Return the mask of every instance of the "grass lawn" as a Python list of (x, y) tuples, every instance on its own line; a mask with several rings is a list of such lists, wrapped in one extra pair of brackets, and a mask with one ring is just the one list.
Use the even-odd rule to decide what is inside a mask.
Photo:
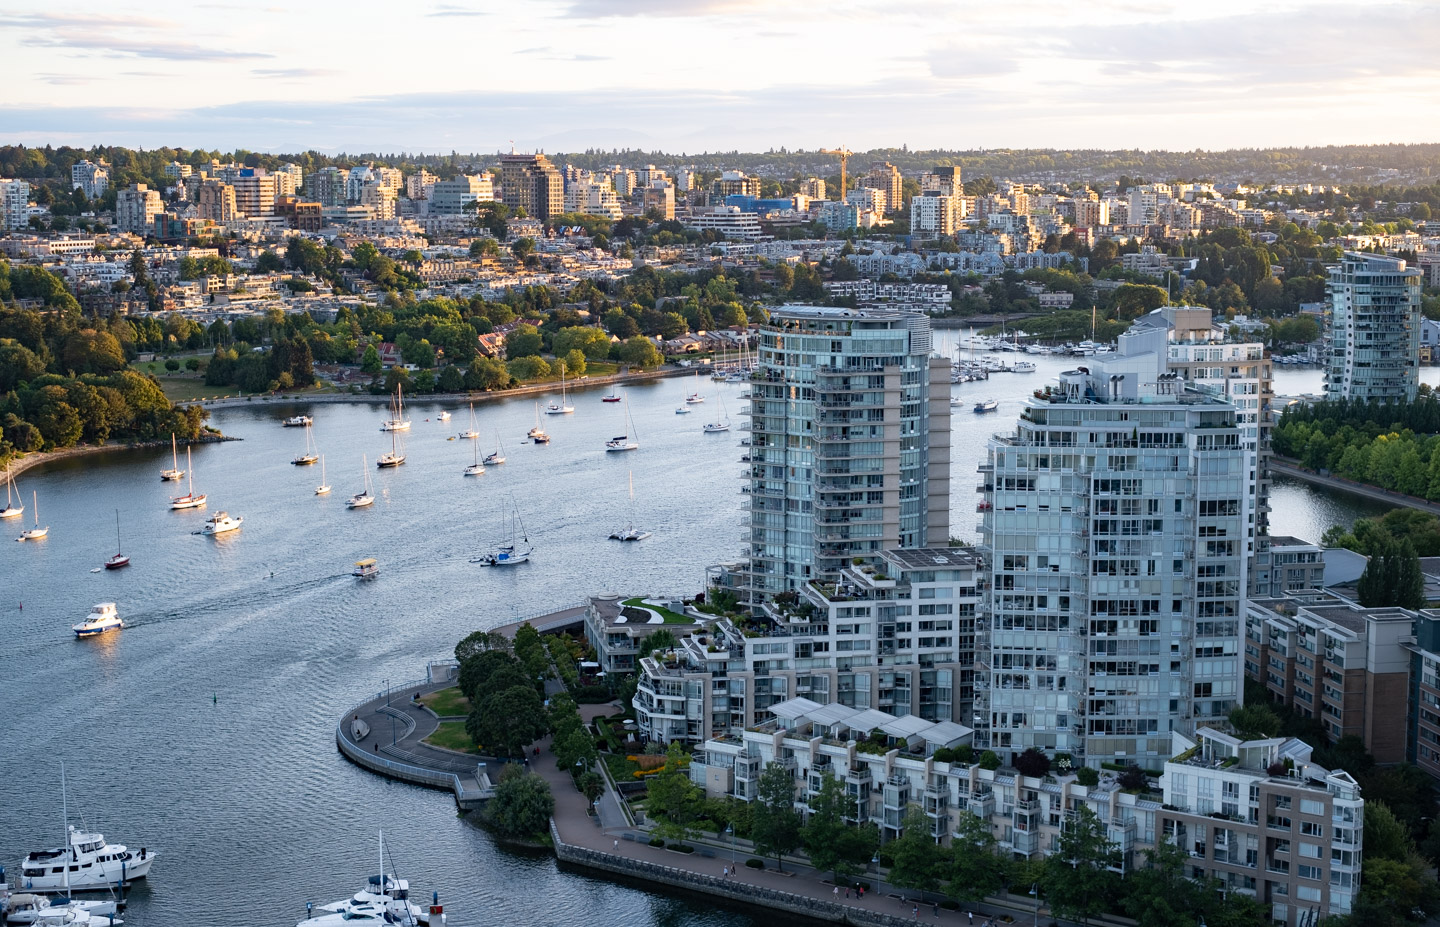
[(422, 703), (441, 716), (453, 716), (468, 715), (471, 708), (469, 700), (465, 697), (457, 687), (450, 687), (424, 696), (420, 699)]
[(460, 721), (450, 721), (441, 723), (436, 731), (423, 742), (439, 747), (478, 755), (479, 751), (475, 746), (473, 741), (465, 729), (465, 723)]
[[(192, 401), (229, 395), (234, 395), (237, 391), (235, 387), (207, 386), (201, 376), (165, 376), (163, 370), (156, 375), (165, 396), (173, 402), (184, 401)], [(147, 365), (141, 365), (138, 369), (143, 373), (148, 373)]]
[(651, 603), (646, 602), (643, 598), (632, 598), (622, 602), (626, 606), (651, 609), (662, 616), (665, 624), (695, 624), (694, 620), (683, 615)]

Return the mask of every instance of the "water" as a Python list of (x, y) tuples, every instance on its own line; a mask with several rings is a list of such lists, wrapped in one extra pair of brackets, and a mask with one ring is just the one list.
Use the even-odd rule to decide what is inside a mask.
[[(543, 448), (522, 441), (536, 414), (533, 399), (478, 405), (481, 454), (503, 440), (509, 461), (477, 478), (463, 477), (472, 444), (446, 438), (468, 427), (468, 410), (452, 403), (449, 423), (434, 421), (441, 403), (412, 404), (405, 467), (376, 472), (373, 459), (391, 445), (379, 428), (383, 406), (258, 403), (216, 411), (213, 424), (244, 441), (195, 448), (196, 487), (211, 496), (208, 511), (169, 512), (159, 474), (169, 450), (126, 451), (54, 464), (19, 478), (25, 496), (35, 489), (51, 536), (38, 544), (0, 543), (0, 808), (0, 861), (13, 866), (26, 851), (60, 842), (59, 765), (68, 767), (71, 817), (115, 840), (161, 852), (151, 881), (135, 890), (126, 920), (139, 927), (200, 923), (239, 927), (297, 922), (307, 901), (325, 903), (348, 895), (375, 865), (375, 835), (381, 827), (401, 872), (421, 894), (438, 888), (454, 923), (551, 923), (646, 923), (730, 927), (774, 920), (558, 870), (550, 855), (506, 850), (456, 815), (449, 796), (381, 779), (349, 765), (334, 749), (333, 727), (343, 711), (386, 685), (420, 676), (425, 660), (447, 656), (463, 634), (576, 602), (590, 592), (692, 593), (703, 585), (705, 567), (741, 554), (739, 385), (701, 381), (708, 401), (689, 415), (673, 414), (693, 380), (672, 379), (630, 389), (631, 430), (622, 404), (602, 404), (597, 390), (573, 395), (574, 416), (540, 416), (555, 442)], [(974, 537), (975, 474), (990, 433), (1010, 430), (1024, 398), (1075, 361), (1033, 356), (1039, 370), (956, 386), (952, 534)], [(1315, 539), (1326, 525), (1380, 508), (1280, 482), (1274, 491), (1273, 531)], [(509, 571), (486, 570), (467, 561), (503, 537), (502, 514), (513, 495), (537, 553), (533, 562)], [(291, 467), (305, 436), (278, 423), (298, 410), (311, 412), (333, 493), (316, 498), (320, 467)], [(129, 627), (97, 640), (74, 641), (68, 629), (96, 602), (115, 600)], [(189, 533), (222, 508), (246, 519), (241, 532), (214, 540)], [(360, 488), (363, 453), (381, 500), (368, 510), (346, 511), (344, 499)], [(113, 552), (116, 507), (132, 568), (91, 574)], [(608, 542), (605, 535), (632, 519), (655, 534), (640, 545)], [(360, 584), (348, 575), (354, 559), (378, 557), (380, 579)], [(639, 437), (637, 452), (606, 455), (603, 441), (626, 431)], [(722, 396), (737, 430), (707, 436), (700, 425), (719, 417)], [(977, 417), (968, 406), (991, 395), (1001, 401), (998, 413)], [(1277, 377), (1278, 392), (1303, 392), (1288, 385), (1289, 370)], [(955, 332), (941, 332), (939, 344), (953, 353)], [(22, 530), (13, 520), (0, 527), (4, 539)], [(635, 503), (626, 493), (633, 470)]]

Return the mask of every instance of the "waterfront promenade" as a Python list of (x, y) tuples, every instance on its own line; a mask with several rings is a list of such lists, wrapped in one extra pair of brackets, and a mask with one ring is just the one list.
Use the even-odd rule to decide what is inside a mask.
[(1320, 473), (1302, 466), (1294, 461), (1277, 457), (1270, 460), (1271, 474), (1294, 478), (1317, 485), (1350, 493), (1390, 505), (1408, 507), (1440, 516), (1440, 505), (1421, 498), (1340, 477)]

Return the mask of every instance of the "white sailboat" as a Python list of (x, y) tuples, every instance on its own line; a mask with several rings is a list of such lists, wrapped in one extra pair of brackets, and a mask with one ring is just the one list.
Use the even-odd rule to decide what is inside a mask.
[(351, 496), (347, 502), (347, 507), (353, 509), (373, 505), (375, 497), (371, 490), (367, 458), (362, 454), (363, 488), (361, 492)]
[(203, 494), (195, 494), (193, 484), (193, 463), (190, 450), (187, 446), (188, 491), (185, 495), (171, 498), (169, 507), (173, 510), (179, 510), (200, 507), (206, 504), (207, 496)]
[(120, 533), (119, 514), (117, 508), (116, 512), (117, 534), (117, 550), (116, 554), (106, 560), (103, 567), (108, 570), (117, 570), (130, 566), (130, 556), (124, 555), (120, 540)]
[(496, 441), (497, 447), (495, 451), (484, 458), (484, 465), (489, 466), (504, 464), (506, 461), (502, 442), (497, 428), (496, 433)]
[(486, 469), (484, 464), (481, 463), (478, 453), (478, 442), (472, 442), (472, 465), (465, 467), (464, 471), (464, 475), (469, 476), (476, 476), (483, 475)]
[[(409, 428), (409, 422), (403, 422), (403, 428), (399, 427), (384, 429), (390, 431), (392, 435), (392, 450), (388, 453), (382, 454), (377, 460), (377, 467), (382, 469), (399, 467), (405, 463), (406, 458), (400, 445), (398, 432)], [(403, 414), (400, 410), (399, 388), (397, 391), (396, 418), (392, 423), (400, 421)]]
[(723, 401), (723, 396), (719, 396), (719, 400), (722, 412), (722, 418), (714, 422), (705, 424), (702, 429), (704, 433), (716, 433), (728, 431), (731, 426), (728, 416), (728, 412), (725, 408)]
[(635, 510), (635, 504), (633, 488), (633, 470), (629, 475), (629, 491), (630, 521), (625, 527), (614, 531), (609, 535), (609, 539), (625, 542), (638, 542), (651, 536), (652, 532), (636, 527), (634, 518)]
[(697, 370), (695, 374), (695, 387), (694, 391), (686, 395), (685, 400), (686, 404), (697, 404), (702, 403), (706, 400), (700, 390), (699, 371)]
[(396, 401), (393, 405), (393, 417), (382, 422), (381, 431), (396, 431), (409, 430), (412, 423), (404, 418), (403, 407), (403, 386), (397, 385)]
[(48, 526), (40, 527), (38, 519), (38, 496), (32, 490), (32, 503), (34, 510), (34, 527), (23, 531), (17, 541), (37, 540), (48, 536)]
[(606, 442), (605, 447), (606, 452), (615, 452), (632, 451), (638, 449), (638, 441), (631, 437), (635, 432), (634, 424), (628, 409), (628, 394), (625, 401), (625, 414), (628, 427), (627, 434), (616, 436)]
[(545, 407), (546, 414), (554, 415), (561, 414), (569, 414), (574, 412), (574, 407), (567, 402), (565, 372), (562, 365), (561, 375), (562, 379), (562, 394), (558, 404), (553, 400)]
[(512, 498), (512, 509), (508, 540), (478, 558), (473, 558), (470, 562), (496, 567), (517, 565), (528, 561), (533, 551), (518, 513), (518, 507)]
[(326, 480), (324, 455), (321, 455), (322, 479), (320, 485), (315, 488), (314, 495), (325, 495), (331, 492), (331, 487)]
[(15, 497), (19, 494), (15, 492), (13, 478), (7, 464), (6, 471), (7, 502), (4, 509), (0, 509), (0, 519), (16, 517), (22, 515), (25, 509), (22, 502), (17, 502)]
[(411, 901), (408, 881), (386, 872), (382, 832), (380, 836), (380, 857), (381, 867), (378, 874), (368, 876), (365, 887), (347, 899), (322, 906), (313, 912), (307, 907), (308, 918), (298, 923), (297, 927), (349, 927), (354, 922), (370, 922), (401, 927), (411, 927), (444, 923), (445, 915), (440, 907), (424, 908)]
[(550, 436), (540, 427), (539, 410), (538, 400), (535, 404), (536, 410), (536, 423), (527, 434), (528, 438), (537, 444), (548, 444), (550, 440)]
[(479, 436), (474, 409), (473, 402), (470, 405), (470, 424), (469, 429), (458, 434), (460, 438), (465, 439), (478, 440)]
[(291, 460), (292, 465), (312, 465), (319, 460), (319, 455), (314, 443), (311, 425), (307, 423), (304, 427), (306, 439), (306, 445), (304, 451)]
[(178, 454), (176, 446), (176, 436), (172, 431), (172, 467), (168, 469), (163, 469), (160, 475), (162, 481), (177, 481), (184, 475), (184, 471), (178, 468)]

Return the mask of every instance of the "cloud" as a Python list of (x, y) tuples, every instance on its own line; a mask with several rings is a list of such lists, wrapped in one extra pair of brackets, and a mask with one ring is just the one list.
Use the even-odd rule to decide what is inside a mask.
[(103, 14), (74, 14), (0, 10), (0, 26), (9, 26), (30, 29), (52, 29), (72, 27), (90, 29), (118, 28), (123, 29), (165, 29), (169, 24), (163, 20), (134, 16)]
[(6, 26), (33, 33), (26, 43), (34, 47), (60, 48), (110, 57), (137, 58), (183, 61), (229, 61), (270, 58), (269, 54), (203, 46), (187, 41), (171, 39), (173, 25), (167, 21), (138, 16), (103, 14), (89, 15), (32, 11), (0, 11), (0, 27)]
[(252, 69), (250, 73), (256, 76), (264, 78), (299, 79), (331, 76), (341, 72), (332, 69), (316, 68), (275, 68), (271, 69)]
[(94, 78), (72, 74), (40, 73), (34, 76), (48, 84), (63, 86), (87, 84), (93, 82)]
[(567, 11), (568, 15), (582, 18), (646, 17), (656, 16), (673, 17), (693, 17), (728, 14), (758, 9), (763, 5), (757, 0), (573, 0)]
[(436, 18), (452, 17), (457, 18), (480, 17), (491, 15), (486, 11), (453, 4), (439, 4), (433, 9), (425, 14), (427, 17)]

